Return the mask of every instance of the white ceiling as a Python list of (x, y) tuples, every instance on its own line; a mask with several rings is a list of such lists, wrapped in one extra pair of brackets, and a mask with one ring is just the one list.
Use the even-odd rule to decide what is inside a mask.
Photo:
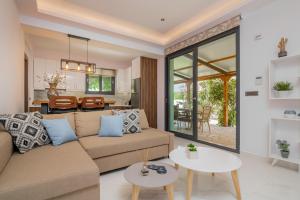
[[(72, 3), (92, 10), (96, 12), (126, 21), (131, 22), (155, 31), (159, 32), (164, 33), (170, 30), (176, 26), (193, 17), (215, 3), (220, 2), (220, 0), (150, 0), (146, 1), (140, 0), (75, 0), (63, 0), (66, 2)], [(161, 22), (160, 18), (165, 18), (165, 22)]]
[[(213, 25), (237, 15), (241, 13), (241, 10), (250, 7), (254, 4), (259, 4), (268, 0), (50, 0), (16, 0), (22, 17), (32, 17), (36, 19), (45, 19), (52, 22), (67, 23), (71, 22), (78, 26), (82, 25), (96, 29), (100, 31), (107, 31), (107, 33), (117, 34), (141, 41), (148, 42), (165, 47), (190, 33), (197, 31), (201, 28)], [(165, 22), (160, 21), (161, 18), (166, 18)], [(26, 20), (32, 22), (35, 21), (31, 18)]]
[[(23, 29), (25, 33), (26, 37), (29, 41), (34, 53), (38, 55), (41, 51), (51, 52), (60, 54), (63, 57), (68, 58), (69, 46), (69, 41), (67, 35), (62, 33), (52, 31), (34, 27), (23, 25)], [(155, 55), (144, 52), (138, 51), (128, 48), (126, 48), (106, 43), (93, 40), (90, 40), (88, 45), (89, 53), (89, 58), (97, 58), (97, 60), (102, 59), (106, 61), (110, 61), (129, 64), (131, 63), (131, 60), (139, 56), (146, 56), (155, 58)], [(79, 55), (80, 59), (86, 59), (86, 54), (87, 47), (86, 41), (74, 39), (71, 39), (71, 59), (76, 59)]]

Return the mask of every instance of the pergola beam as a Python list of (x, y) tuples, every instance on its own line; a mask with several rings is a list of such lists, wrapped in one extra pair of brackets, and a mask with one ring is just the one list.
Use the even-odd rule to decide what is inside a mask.
[[(197, 59), (198, 63), (197, 62), (198, 66), (202, 64), (203, 65), (207, 66), (207, 67), (219, 72), (220, 73), (224, 74), (227, 72), (221, 68), (214, 65), (208, 62), (203, 60), (198, 57)], [(189, 59), (193, 60), (193, 56), (189, 54), (185, 54), (184, 56)], [(219, 59), (218, 59), (219, 61), (221, 60)]]
[(183, 79), (187, 80), (191, 80), (191, 78), (187, 77), (176, 72), (175, 71), (174, 76), (176, 76)]
[[(216, 59), (208, 62), (206, 63), (212, 64), (218, 62), (224, 61), (236, 58), (236, 55), (229, 55), (231, 56), (227, 56), (222, 58)], [(175, 71), (180, 71), (192, 68), (194, 66), (188, 66), (178, 69), (173, 70)], [(200, 67), (204, 65), (200, 64), (197, 66)]]
[[(231, 77), (236, 75), (236, 71), (231, 71), (233, 72), (228, 72), (225, 74), (215, 74), (211, 75), (201, 76), (198, 77), (198, 81), (210, 80), (211, 79), (221, 78), (221, 79), (225, 77), (227, 77), (231, 78)], [(192, 81), (193, 80), (177, 80), (179, 81), (174, 81), (174, 84), (177, 84), (184, 83)]]
[(198, 63), (202, 64), (208, 67), (209, 68), (219, 72), (219, 73), (226, 74), (227, 72), (219, 67), (218, 67), (203, 60), (198, 58)]

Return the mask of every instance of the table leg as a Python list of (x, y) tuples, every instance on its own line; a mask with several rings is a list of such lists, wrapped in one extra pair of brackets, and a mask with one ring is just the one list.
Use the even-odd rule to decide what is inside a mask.
[(215, 176), (215, 173), (212, 173), (212, 176)]
[(187, 183), (186, 196), (186, 200), (191, 200), (192, 189), (193, 183), (193, 171), (189, 169), (187, 171)]
[(167, 190), (167, 186), (163, 186), (163, 188), (166, 192)]
[(168, 200), (174, 200), (174, 188), (173, 184), (168, 185), (166, 187), (168, 196)]
[(237, 170), (235, 170), (231, 172), (232, 177), (236, 193), (237, 197), (237, 200), (241, 200), (241, 196), (240, 187), (239, 183), (238, 174)]
[(138, 200), (139, 193), (140, 189), (139, 186), (135, 185), (133, 185), (132, 190), (132, 198), (130, 199), (134, 200)]
[(178, 170), (179, 169), (179, 165), (177, 164), (175, 164), (175, 169)]

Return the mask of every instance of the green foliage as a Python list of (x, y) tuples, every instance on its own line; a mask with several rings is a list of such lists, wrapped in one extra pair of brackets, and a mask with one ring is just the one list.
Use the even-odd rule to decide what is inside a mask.
[(107, 92), (112, 91), (112, 87), (111, 80), (113, 78), (109, 77), (102, 77), (102, 91)]
[(179, 100), (184, 100), (185, 98), (185, 93), (183, 92), (174, 92), (174, 99)]
[(89, 75), (89, 79), (88, 90), (91, 91), (98, 91), (100, 90), (99, 85), (99, 78), (100, 77), (96, 76)]
[(187, 146), (189, 151), (194, 152), (198, 151), (197, 150), (197, 147), (193, 144), (188, 144)]
[(288, 91), (293, 90), (293, 87), (291, 83), (287, 81), (286, 82), (282, 81), (278, 81), (280, 82), (276, 82), (273, 87), (274, 90), (279, 91)]
[(288, 152), (289, 152), (289, 148), (290, 144), (288, 144), (286, 140), (277, 140), (276, 142), (278, 146), (278, 147), (281, 151)]
[[(212, 80), (203, 81), (199, 82), (199, 86), (200, 86), (198, 94), (199, 103), (201, 106), (210, 105), (212, 106), (212, 112), (216, 114), (218, 117), (218, 125), (223, 126), (224, 126), (224, 93), (223, 95), (224, 90), (223, 81), (220, 79), (210, 79)], [(228, 85), (228, 119), (228, 125), (231, 126), (235, 126), (236, 124), (236, 79), (233, 78), (229, 80)]]

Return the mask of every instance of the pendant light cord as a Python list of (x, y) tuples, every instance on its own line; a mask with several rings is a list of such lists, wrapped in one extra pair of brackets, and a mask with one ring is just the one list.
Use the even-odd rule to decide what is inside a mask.
[(71, 43), (70, 38), (69, 36), (69, 61), (70, 59), (71, 47), (70, 41)]
[(88, 53), (89, 47), (88, 43), (89, 41), (87, 39), (87, 64), (88, 62)]

